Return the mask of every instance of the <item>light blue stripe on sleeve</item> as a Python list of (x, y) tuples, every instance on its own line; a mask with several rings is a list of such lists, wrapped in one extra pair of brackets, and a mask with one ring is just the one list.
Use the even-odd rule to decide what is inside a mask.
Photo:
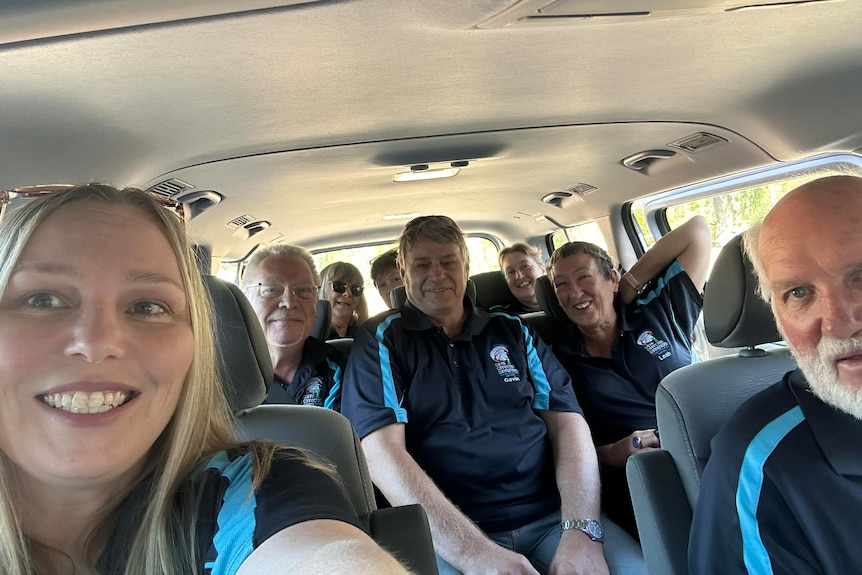
[(382, 378), (384, 406), (391, 408), (394, 411), (397, 422), (407, 423), (407, 414), (406, 409), (402, 408), (398, 399), (393, 376), (389, 349), (384, 342), (384, 334), (394, 320), (401, 317), (401, 313), (395, 313), (384, 320), (377, 328), (375, 335), (378, 345), (379, 362)]
[(527, 364), (535, 389), (535, 395), (531, 406), (535, 409), (545, 411), (549, 409), (549, 400), (551, 387), (546, 374), (544, 368), (534, 344), (533, 338), (529, 330), (518, 317), (501, 312), (496, 312), (488, 314), (491, 316), (502, 316), (518, 322), (526, 344)]
[(342, 383), (343, 375), (341, 367), (337, 363), (327, 359), (327, 363), (330, 370), (333, 371), (333, 385), (328, 396), (327, 397), (324, 402), (324, 408), (333, 409), (334, 401), (340, 391)]
[(736, 497), (736, 504), (742, 537), (743, 559), (749, 574), (760, 575), (773, 574), (771, 561), (762, 539), (757, 518), (757, 510), (764, 479), (764, 464), (778, 445), (787, 434), (806, 418), (800, 407), (796, 406), (767, 424), (753, 439), (746, 450), (742, 463)]
[(210, 569), (213, 575), (233, 575), (253, 550), (253, 537), (256, 524), (255, 514), (256, 500), (252, 492), (252, 461), (251, 454), (246, 454), (231, 462), (225, 452), (221, 452), (210, 460), (207, 467), (219, 469), (224, 477), (228, 478), (230, 483), (224, 495), (223, 502), (217, 518), (218, 529), (212, 541), (217, 553), (216, 561), (205, 564), (205, 569)]
[(666, 273), (661, 277), (657, 279), (656, 286), (654, 289), (644, 293), (638, 298), (636, 303), (639, 305), (644, 305), (648, 303), (658, 296), (662, 290), (666, 287), (672, 278), (679, 274), (684, 272), (682, 266), (675, 260), (667, 269)]

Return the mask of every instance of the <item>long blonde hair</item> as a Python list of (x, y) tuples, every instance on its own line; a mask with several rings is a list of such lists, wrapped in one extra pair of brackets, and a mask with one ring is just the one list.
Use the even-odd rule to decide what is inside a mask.
[[(157, 224), (169, 242), (177, 259), (187, 295), (194, 341), (194, 356), (184, 384), (176, 411), (150, 452), (140, 480), (151, 478), (149, 497), (141, 498), (139, 505), (142, 519), (134, 534), (125, 575), (150, 575), (154, 573), (197, 573), (200, 559), (196, 557), (194, 522), (189, 523), (188, 513), (178, 512), (176, 495), (179, 490), (184, 498), (178, 509), (195, 509), (198, 495), (193, 490), (179, 489), (195, 469), (215, 452), (237, 444), (231, 430), (231, 417), (218, 372), (209, 300), (181, 221), (143, 192), (133, 189), (119, 190), (103, 184), (87, 184), (36, 199), (9, 214), (0, 224), (0, 297), (4, 292), (23, 250), (32, 235), (50, 214), (71, 202), (85, 201), (134, 206)], [(36, 571), (33, 557), (39, 553), (22, 529), (14, 497), (14, 466), (0, 450), (0, 565), (8, 575), (33, 575)], [(90, 547), (110, 533), (120, 505), (132, 490), (141, 485), (140, 481), (114, 501), (96, 518), (86, 547)], [(274, 448), (259, 444), (253, 450), (256, 465), (255, 484), (266, 471)], [(83, 556), (89, 559), (94, 556), (91, 549), (85, 547)]]

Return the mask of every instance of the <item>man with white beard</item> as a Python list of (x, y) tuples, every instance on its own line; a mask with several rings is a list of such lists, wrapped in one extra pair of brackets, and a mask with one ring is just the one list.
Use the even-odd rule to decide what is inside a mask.
[(858, 573), (862, 567), (862, 546), (859, 541), (862, 518), (862, 177), (834, 176), (815, 180), (790, 192), (775, 205), (761, 224), (746, 232), (745, 247), (759, 278), (761, 295), (771, 306), (781, 333), (797, 360), (800, 368), (785, 375), (782, 381), (745, 402), (713, 441), (712, 454), (704, 472), (689, 544), (690, 573), (793, 573)]

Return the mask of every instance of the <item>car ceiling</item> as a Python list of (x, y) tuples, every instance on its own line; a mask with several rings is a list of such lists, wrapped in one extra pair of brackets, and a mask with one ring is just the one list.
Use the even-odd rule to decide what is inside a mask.
[[(7, 2), (0, 5), (0, 188), (67, 182), (106, 181), (119, 186), (154, 187), (183, 195), (212, 189), (222, 200), (190, 220), (190, 230), (219, 257), (239, 260), (263, 242), (286, 241), (314, 249), (394, 239), (404, 220), (382, 220), (384, 214), (447, 213), (471, 232), (490, 233), (507, 240), (538, 236), (558, 227), (601, 217), (630, 199), (782, 161), (862, 148), (858, 109), (862, 96), (862, 2), (836, 0), (739, 9), (745, 1), (706, 0), (599, 2), (584, 0), (488, 0), (456, 3), (439, 0), (250, 1), (237, 13), (234, 1), (81, 1)], [(392, 176), (418, 164), (447, 168), (452, 161), (469, 162), (455, 178), (395, 183)], [(715, 144), (691, 153), (671, 144), (701, 133), (717, 136)], [(673, 153), (667, 158), (650, 156), (631, 170), (620, 162), (629, 155), (656, 150)]]

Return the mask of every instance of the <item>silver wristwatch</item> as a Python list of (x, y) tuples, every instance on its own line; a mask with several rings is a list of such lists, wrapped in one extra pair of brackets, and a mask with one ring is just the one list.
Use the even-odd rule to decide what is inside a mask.
[(576, 520), (566, 520), (561, 523), (561, 530), (564, 531), (572, 529), (576, 529), (584, 532), (594, 541), (603, 542), (604, 532), (600, 523), (593, 519), (578, 519)]

